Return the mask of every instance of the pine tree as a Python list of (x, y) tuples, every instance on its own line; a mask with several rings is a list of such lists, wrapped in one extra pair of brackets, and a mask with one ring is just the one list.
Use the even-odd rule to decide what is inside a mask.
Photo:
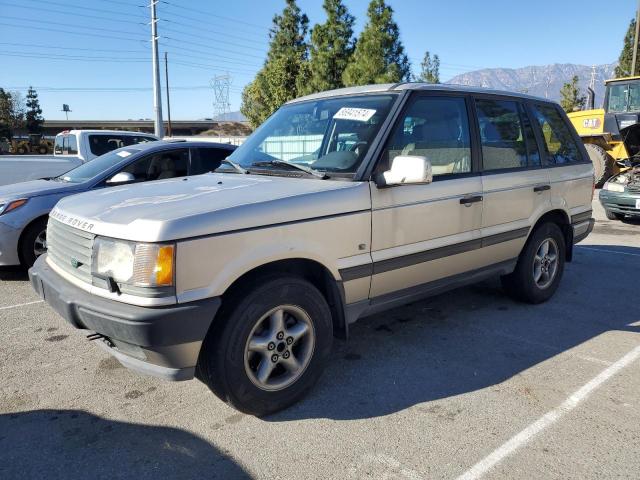
[(586, 102), (586, 97), (580, 94), (579, 79), (577, 75), (572, 78), (571, 82), (565, 83), (560, 91), (561, 98), (560, 103), (563, 109), (567, 112), (571, 112), (583, 109)]
[(27, 109), (26, 114), (26, 127), (29, 133), (40, 133), (42, 129), (42, 124), (44, 120), (42, 116), (42, 110), (39, 103), (37, 92), (30, 86), (27, 93), (26, 100), (26, 105)]
[(439, 84), (440, 82), (439, 70), (440, 64), (439, 56), (437, 54), (432, 57), (430, 52), (426, 51), (424, 55), (423, 61), (421, 63), (421, 71), (419, 76), (415, 77), (415, 81), (424, 82), (435, 84)]
[(636, 22), (634, 17), (630, 23), (623, 42), (623, 47), (618, 60), (618, 65), (615, 69), (615, 75), (617, 78), (630, 76), (632, 75), (631, 68), (633, 53), (633, 48), (635, 33), (635, 28)]
[(311, 32), (310, 53), (310, 59), (306, 66), (304, 83), (302, 87), (302, 93), (311, 93), (343, 87), (342, 75), (349, 62), (355, 47), (355, 42), (353, 38), (353, 27), (355, 20), (341, 0), (324, 0), (323, 7), (328, 18), (325, 23), (315, 25)]
[(306, 40), (308, 29), (308, 17), (302, 13), (294, 0), (286, 0), (287, 4), (281, 15), (275, 15), (273, 19), (273, 25), (270, 31), (270, 46), (265, 63), (252, 82), (245, 87), (242, 96), (243, 102), (240, 110), (254, 127), (258, 126), (270, 115), (285, 102), (299, 96), (299, 87), (303, 83), (304, 67), (308, 57), (308, 46)]
[(393, 9), (382, 0), (371, 0), (368, 9), (368, 21), (359, 38), (351, 61), (344, 72), (343, 78), (344, 84), (349, 86), (376, 83), (390, 83), (409, 80), (410, 76), (410, 64), (401, 41), (398, 26), (393, 19)]

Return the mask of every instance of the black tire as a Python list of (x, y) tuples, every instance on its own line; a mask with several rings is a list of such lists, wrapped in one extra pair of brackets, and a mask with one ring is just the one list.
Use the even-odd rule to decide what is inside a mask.
[(48, 152), (48, 148), (44, 146), (40, 146), (39, 148), (38, 146), (38, 153), (41, 155), (46, 155)]
[(606, 150), (599, 145), (586, 143), (585, 147), (594, 167), (594, 178), (596, 187), (601, 187), (613, 175), (614, 159), (608, 154)]
[(24, 155), (28, 153), (27, 149), (23, 146), (22, 146), (18, 148), (16, 152), (20, 155)]
[[(241, 293), (225, 300), (213, 326), (203, 344), (198, 363), (198, 376), (220, 398), (244, 413), (261, 416), (279, 411), (298, 401), (307, 394), (320, 377), (331, 351), (333, 336), (332, 320), (330, 310), (324, 297), (316, 287), (304, 279), (292, 276), (271, 275), (260, 278), (243, 287)], [(245, 349), (256, 325), (265, 314), (282, 305), (293, 305), (303, 310), (312, 321), (315, 342), (306, 367), (293, 383), (279, 390), (269, 391), (255, 385), (245, 367)]]
[(19, 248), (19, 254), (22, 265), (26, 268), (30, 268), (34, 263), (38, 256), (35, 251), (35, 247), (36, 241), (43, 231), (46, 238), (47, 218), (41, 218), (31, 223), (24, 231), (21, 237)]
[(607, 219), (612, 220), (622, 220), (624, 219), (624, 215), (618, 213), (612, 212), (608, 210), (605, 210), (605, 212)]
[[(517, 265), (513, 273), (500, 277), (504, 289), (512, 298), (527, 303), (536, 304), (544, 302), (553, 296), (560, 282), (564, 270), (566, 251), (565, 238), (558, 224), (548, 222), (538, 226), (530, 236), (518, 259)], [(534, 278), (534, 259), (542, 243), (550, 239), (555, 243), (557, 250), (557, 264), (555, 272), (549, 284), (541, 288)]]

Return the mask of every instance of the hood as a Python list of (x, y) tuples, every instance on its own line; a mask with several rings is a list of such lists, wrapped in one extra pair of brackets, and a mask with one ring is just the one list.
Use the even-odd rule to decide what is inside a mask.
[(61, 200), (51, 214), (53, 218), (100, 235), (138, 241), (168, 241), (258, 227), (370, 209), (369, 183), (270, 176), (231, 174), (206, 174), (196, 176), (117, 187), (88, 192)]
[(22, 182), (13, 184), (0, 186), (0, 203), (6, 200), (21, 198), (31, 198), (44, 195), (54, 194), (82, 189), (82, 184), (75, 184), (52, 181), (42, 180), (34, 180), (32, 181)]

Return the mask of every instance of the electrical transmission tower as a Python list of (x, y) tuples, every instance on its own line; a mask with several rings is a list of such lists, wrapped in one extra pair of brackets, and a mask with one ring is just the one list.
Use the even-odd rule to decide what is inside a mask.
[(226, 120), (227, 116), (230, 112), (230, 107), (229, 94), (232, 77), (227, 72), (226, 74), (213, 77), (210, 83), (214, 93), (214, 99), (213, 106), (215, 119)]
[(593, 64), (592, 68), (590, 81), (589, 86), (592, 90), (595, 90), (596, 82), (596, 66), (594, 65)]

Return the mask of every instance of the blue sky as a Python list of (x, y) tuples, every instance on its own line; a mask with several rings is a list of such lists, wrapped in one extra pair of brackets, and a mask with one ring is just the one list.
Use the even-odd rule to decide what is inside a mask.
[[(0, 0), (0, 87), (23, 90), (29, 85), (38, 87), (45, 118), (55, 119), (64, 118), (61, 107), (64, 102), (71, 105), (70, 119), (107, 119), (150, 118), (153, 114), (149, 36), (149, 11), (138, 6), (149, 3), (145, 0)], [(400, 28), (402, 40), (416, 70), (426, 49), (439, 54), (441, 59), (441, 77), (445, 81), (457, 74), (481, 68), (496, 67), (512, 68), (553, 63), (601, 64), (615, 61), (619, 55), (623, 37), (636, 5), (635, 0), (607, 0), (604, 12), (604, 2), (592, 0), (518, 2), (513, 0), (473, 1), (389, 0)], [(232, 75), (231, 110), (239, 109), (241, 90), (261, 66), (267, 47), (267, 34), (273, 14), (282, 10), (284, 0), (166, 0), (158, 5), (161, 52), (167, 51), (169, 56), (172, 119), (191, 119), (213, 116), (211, 78), (228, 72)], [(299, 5), (313, 23), (325, 21), (320, 0), (299, 0)], [(356, 32), (360, 31), (366, 20), (367, 0), (346, 0), (346, 4), (357, 19)]]

